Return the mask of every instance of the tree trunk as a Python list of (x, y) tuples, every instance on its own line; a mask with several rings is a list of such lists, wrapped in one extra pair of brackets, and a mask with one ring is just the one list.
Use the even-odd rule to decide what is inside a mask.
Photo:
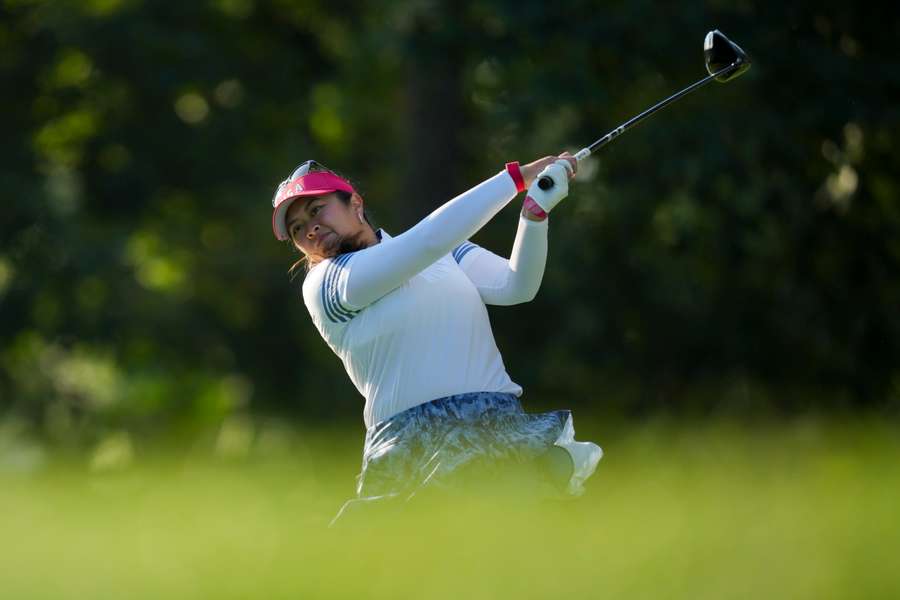
[(464, 190), (465, 185), (459, 177), (466, 159), (461, 134), (467, 124), (467, 118), (462, 73), (464, 66), (464, 49), (456, 37), (435, 27), (425, 19), (418, 19), (410, 33), (407, 71), (408, 119), (404, 175), (397, 213), (401, 231), (413, 225), (434, 209)]

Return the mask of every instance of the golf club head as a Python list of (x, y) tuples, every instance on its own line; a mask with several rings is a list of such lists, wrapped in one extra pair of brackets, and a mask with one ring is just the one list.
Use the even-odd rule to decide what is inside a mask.
[(726, 70), (714, 79), (720, 82), (728, 82), (738, 77), (750, 68), (751, 61), (745, 52), (718, 30), (712, 30), (707, 35), (704, 42), (704, 53), (707, 71), (711, 76), (730, 66), (734, 67)]

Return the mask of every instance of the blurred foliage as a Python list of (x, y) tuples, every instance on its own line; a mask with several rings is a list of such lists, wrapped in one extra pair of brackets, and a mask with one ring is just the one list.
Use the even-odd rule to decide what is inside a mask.
[[(585, 165), (568, 201), (552, 217), (550, 257), (542, 291), (532, 304), (490, 310), (499, 346), (512, 377), (526, 386), (526, 405), (564, 405), (606, 412), (799, 410), (896, 407), (900, 402), (900, 203), (896, 143), (900, 120), (900, 70), (893, 42), (900, 21), (847, 2), (707, 2), (682, 5), (512, 2), (213, 0), (190, 2), (5, 0), (0, 11), (1, 120), (0, 173), (0, 413), (62, 443), (98, 443), (122, 430), (186, 441), (206, 427), (251, 414), (358, 423), (362, 401), (315, 330), (287, 273), (294, 252), (271, 237), (269, 200), (274, 185), (298, 162), (313, 157), (353, 178), (388, 232), (400, 232), (439, 204), (498, 171), (506, 160), (526, 161), (565, 149), (576, 150), (645, 108), (704, 75), (701, 44), (706, 30), (719, 28), (750, 52), (756, 64), (744, 78), (691, 95), (630, 132)], [(508, 253), (515, 232), (516, 201), (474, 238), (497, 253)]]

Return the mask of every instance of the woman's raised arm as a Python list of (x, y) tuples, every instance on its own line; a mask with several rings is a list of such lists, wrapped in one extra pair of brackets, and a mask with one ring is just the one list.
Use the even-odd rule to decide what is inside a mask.
[(540, 172), (561, 157), (550, 156), (533, 162), (519, 169), (514, 165), (442, 205), (407, 231), (391, 239), (356, 252), (344, 266), (346, 276), (340, 278), (337, 289), (343, 303), (350, 309), (360, 309), (395, 289), (448, 253), (479, 230), (520, 191), (526, 189)]

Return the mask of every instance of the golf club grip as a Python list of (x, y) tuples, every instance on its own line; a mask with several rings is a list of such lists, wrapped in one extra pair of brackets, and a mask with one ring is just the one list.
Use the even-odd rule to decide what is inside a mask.
[[(546, 191), (553, 187), (554, 183), (550, 177), (546, 176), (539, 177), (538, 184), (539, 188)], [(578, 163), (579, 162), (590, 156), (591, 152), (590, 148), (584, 148), (574, 155), (574, 157)]]

